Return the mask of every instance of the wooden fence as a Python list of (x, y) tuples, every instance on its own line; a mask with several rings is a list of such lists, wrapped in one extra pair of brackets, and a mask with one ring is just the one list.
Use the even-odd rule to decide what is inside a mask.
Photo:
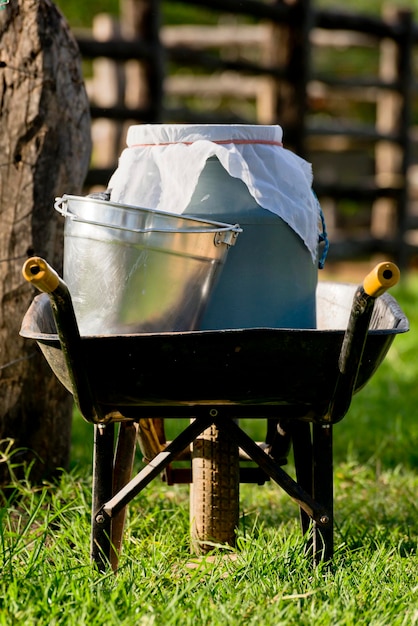
[(94, 146), (92, 166), (87, 179), (87, 186), (106, 185), (123, 147), (127, 126), (134, 123), (279, 123), (284, 129), (285, 145), (313, 163), (315, 178), (314, 188), (324, 208), (331, 239), (330, 258), (335, 260), (382, 254), (390, 256), (403, 266), (413, 261), (418, 250), (417, 145), (414, 123), (417, 116), (417, 79), (413, 71), (413, 57), (418, 47), (418, 29), (410, 11), (389, 11), (379, 18), (333, 11), (315, 10), (307, 0), (289, 4), (279, 1), (267, 3), (257, 0), (183, 0), (182, 4), (206, 10), (212, 24), (169, 26), (162, 23), (161, 12), (165, 3), (158, 0), (121, 0), (121, 14), (118, 23), (105, 16), (98, 16), (91, 33), (76, 33), (82, 56), (92, 61), (86, 81), (90, 95)]

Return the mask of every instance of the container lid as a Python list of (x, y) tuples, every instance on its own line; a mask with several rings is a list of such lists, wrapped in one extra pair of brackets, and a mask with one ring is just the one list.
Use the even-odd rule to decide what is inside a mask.
[(247, 125), (180, 125), (161, 124), (131, 126), (128, 131), (127, 140), (128, 147), (122, 152), (117, 169), (109, 182), (112, 201), (181, 214), (187, 209), (207, 159), (216, 156), (229, 175), (242, 180), (257, 203), (281, 218), (299, 235), (311, 253), (313, 261), (317, 259), (318, 231), (320, 208), (318, 202), (312, 191), (312, 169), (309, 163), (282, 146), (282, 130), (280, 126)]

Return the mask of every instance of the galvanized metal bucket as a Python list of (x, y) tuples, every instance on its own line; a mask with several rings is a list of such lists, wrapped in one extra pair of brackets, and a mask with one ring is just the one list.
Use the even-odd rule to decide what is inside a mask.
[(64, 239), (64, 279), (70, 290), (81, 335), (108, 335), (144, 332), (157, 332), (191, 330), (197, 327), (205, 309), (208, 298), (226, 258), (229, 247), (234, 244), (241, 230), (238, 226), (210, 220), (180, 216), (165, 212), (124, 205), (94, 198), (66, 195), (55, 200), (55, 209), (65, 217)]

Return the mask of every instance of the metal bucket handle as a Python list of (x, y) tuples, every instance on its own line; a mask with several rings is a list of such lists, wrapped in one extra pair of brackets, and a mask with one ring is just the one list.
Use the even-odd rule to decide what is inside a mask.
[[(234, 245), (237, 237), (243, 231), (238, 224), (232, 225), (214, 222), (213, 224), (220, 227), (208, 228), (178, 228), (174, 229), (152, 228), (131, 228), (87, 219), (76, 214), (70, 211), (65, 197), (55, 198), (54, 208), (62, 215), (75, 221), (89, 224), (95, 226), (100, 226), (112, 229), (130, 232), (139, 234), (156, 232), (163, 233), (215, 233), (214, 244), (217, 246), (223, 243), (229, 246)], [(207, 221), (199, 218), (188, 218), (184, 216), (179, 216), (185, 219), (190, 219), (197, 222), (207, 223)]]

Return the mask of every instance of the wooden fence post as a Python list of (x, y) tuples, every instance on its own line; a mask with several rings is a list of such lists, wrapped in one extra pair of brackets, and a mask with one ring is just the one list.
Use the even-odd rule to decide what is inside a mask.
[[(96, 106), (106, 108), (125, 105), (125, 72), (122, 64), (107, 58), (94, 58), (92, 65), (93, 73), (92, 79), (88, 81), (87, 86), (89, 98)], [(103, 168), (115, 168), (121, 149), (124, 145), (124, 125), (121, 121), (101, 118), (92, 121), (92, 136), (95, 149), (93, 153), (93, 161), (94, 167)], [(107, 14), (98, 14), (93, 20), (92, 35), (98, 41), (105, 41), (120, 37), (121, 33), (119, 21)]]
[[(142, 70), (139, 86), (127, 85), (127, 98), (139, 97), (142, 103), (148, 109), (148, 121), (155, 123), (162, 122), (163, 94), (164, 70), (164, 57), (163, 48), (160, 42), (160, 0), (120, 0), (123, 33), (125, 37), (139, 38), (148, 45), (152, 53), (148, 58), (140, 63)], [(133, 89), (139, 89), (139, 93), (131, 95)]]
[(413, 15), (411, 11), (396, 11), (385, 9), (385, 19), (399, 25), (398, 38), (382, 40), (381, 47), (380, 77), (385, 82), (393, 84), (396, 88), (383, 91), (377, 102), (376, 119), (377, 130), (392, 138), (377, 143), (375, 153), (376, 180), (377, 186), (393, 187), (398, 190), (395, 198), (378, 198), (373, 205), (371, 229), (373, 237), (393, 241), (396, 260), (403, 268), (408, 260), (404, 239), (407, 226), (409, 192), (408, 173), (411, 162), (411, 140), (410, 136), (412, 87)]
[(414, 29), (413, 12), (409, 10), (401, 10), (398, 15), (399, 23), (401, 28), (398, 73), (402, 101), (399, 124), (399, 138), (402, 149), (402, 155), (400, 167), (400, 173), (402, 184), (398, 200), (397, 223), (397, 254), (395, 259), (402, 269), (407, 266), (408, 256), (407, 243), (405, 237), (408, 226), (410, 191), (410, 180), (409, 175), (412, 162), (412, 142), (411, 138), (412, 116), (413, 78), (413, 59)]
[(277, 87), (276, 114), (276, 121), (283, 127), (285, 144), (299, 155), (304, 156), (306, 151), (305, 145), (306, 133), (306, 116), (308, 107), (307, 98), (307, 85), (310, 78), (310, 34), (313, 23), (313, 14), (310, 0), (297, 0), (293, 3), (282, 0), (277, 0), (277, 4), (291, 4), (294, 14), (291, 23), (277, 27), (278, 39), (277, 48), (277, 66), (287, 68), (287, 76), (285, 81), (280, 81)]
[(26, 256), (34, 253), (44, 257), (60, 272), (62, 261), (62, 220), (53, 209), (54, 197), (66, 193), (79, 193), (88, 168), (90, 149), (90, 127), (89, 106), (82, 79), (77, 47), (61, 15), (50, 0), (12, 0), (0, 13), (0, 319), (0, 439), (7, 454), (0, 456), (0, 484), (5, 484), (10, 480), (8, 458), (13, 465), (34, 462), (30, 478), (35, 481), (48, 477), (67, 464), (69, 459), (72, 406), (71, 396), (57, 381), (34, 343), (19, 337), (21, 321), (34, 295), (34, 290), (22, 277), (21, 269)]

